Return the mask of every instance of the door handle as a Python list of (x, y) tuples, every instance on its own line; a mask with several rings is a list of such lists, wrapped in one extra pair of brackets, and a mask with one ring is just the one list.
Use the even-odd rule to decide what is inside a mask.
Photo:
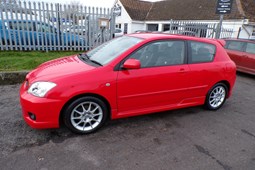
[(183, 73), (187, 72), (185, 68), (180, 68), (179, 72)]

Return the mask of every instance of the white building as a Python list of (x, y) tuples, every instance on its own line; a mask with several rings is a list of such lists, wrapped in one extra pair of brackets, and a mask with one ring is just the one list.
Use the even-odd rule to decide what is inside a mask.
[[(120, 15), (116, 17), (116, 27), (121, 29), (125, 33), (132, 33), (136, 31), (142, 30), (155, 31), (166, 31), (170, 29), (170, 25), (171, 21), (176, 21), (180, 22), (196, 24), (201, 24), (209, 26), (211, 24), (219, 24), (220, 15), (215, 14), (217, 0), (164, 0), (156, 2), (149, 2), (145, 0), (116, 0), (115, 5), (120, 11)], [(240, 38), (254, 38), (255, 34), (255, 0), (233, 0), (231, 13), (224, 16), (223, 24), (222, 26), (223, 30), (232, 30), (231, 37)], [(182, 25), (175, 24), (171, 29), (177, 29)], [(208, 30), (206, 34), (210, 33)]]

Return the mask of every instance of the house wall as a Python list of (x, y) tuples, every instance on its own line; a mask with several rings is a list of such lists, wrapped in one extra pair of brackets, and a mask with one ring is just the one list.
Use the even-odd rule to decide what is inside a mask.
[(251, 39), (255, 39), (254, 35), (253, 35), (255, 32), (255, 26), (247, 25), (243, 25), (243, 27), (241, 27), (241, 32), (240, 30), (239, 38), (246, 38), (247, 37)]
[(131, 27), (131, 32), (129, 33), (134, 33), (135, 31), (142, 30), (146, 30), (146, 24), (143, 23), (145, 22), (132, 22)]
[(121, 28), (120, 28), (124, 33), (124, 25), (125, 23), (128, 24), (127, 31), (128, 34), (131, 33), (132, 21), (131, 17), (129, 16), (127, 12), (123, 6), (120, 2), (117, 2), (117, 4), (121, 6), (121, 12), (120, 16), (116, 16), (116, 20), (115, 21), (116, 25), (117, 25), (121, 24)]

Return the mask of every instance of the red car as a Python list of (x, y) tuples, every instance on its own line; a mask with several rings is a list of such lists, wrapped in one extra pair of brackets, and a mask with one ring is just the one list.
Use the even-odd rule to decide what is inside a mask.
[(33, 128), (58, 128), (62, 119), (67, 127), (72, 131), (78, 133), (88, 133), (93, 132), (103, 125), (107, 118), (114, 119), (140, 115), (163, 111), (200, 105), (204, 105), (211, 110), (216, 110), (222, 106), (227, 98), (231, 95), (236, 77), (236, 67), (233, 61), (229, 57), (223, 47), (224, 41), (211, 40), (178, 35), (145, 33), (128, 35), (114, 39), (101, 45), (86, 53), (75, 56), (67, 57), (58, 59), (44, 63), (28, 74), (20, 90), (20, 98), (24, 120)]
[(225, 39), (226, 43), (225, 48), (227, 52), (230, 57), (235, 63), (238, 71), (243, 72), (250, 74), (255, 75), (255, 41), (250, 40), (236, 39)]

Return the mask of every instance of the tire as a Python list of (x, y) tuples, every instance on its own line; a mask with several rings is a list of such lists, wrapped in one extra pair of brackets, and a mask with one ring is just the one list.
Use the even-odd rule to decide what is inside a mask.
[(64, 123), (68, 129), (75, 133), (82, 134), (88, 134), (94, 132), (100, 128), (105, 122), (107, 118), (108, 114), (108, 110), (106, 104), (101, 100), (95, 97), (92, 97), (88, 96), (86, 97), (82, 97), (77, 99), (68, 105), (64, 112), (64, 117), (63, 115)]
[(228, 94), (228, 90), (227, 86), (223, 83), (216, 83), (208, 92), (206, 98), (205, 105), (206, 109), (212, 110), (216, 110), (220, 108), (224, 103)]

